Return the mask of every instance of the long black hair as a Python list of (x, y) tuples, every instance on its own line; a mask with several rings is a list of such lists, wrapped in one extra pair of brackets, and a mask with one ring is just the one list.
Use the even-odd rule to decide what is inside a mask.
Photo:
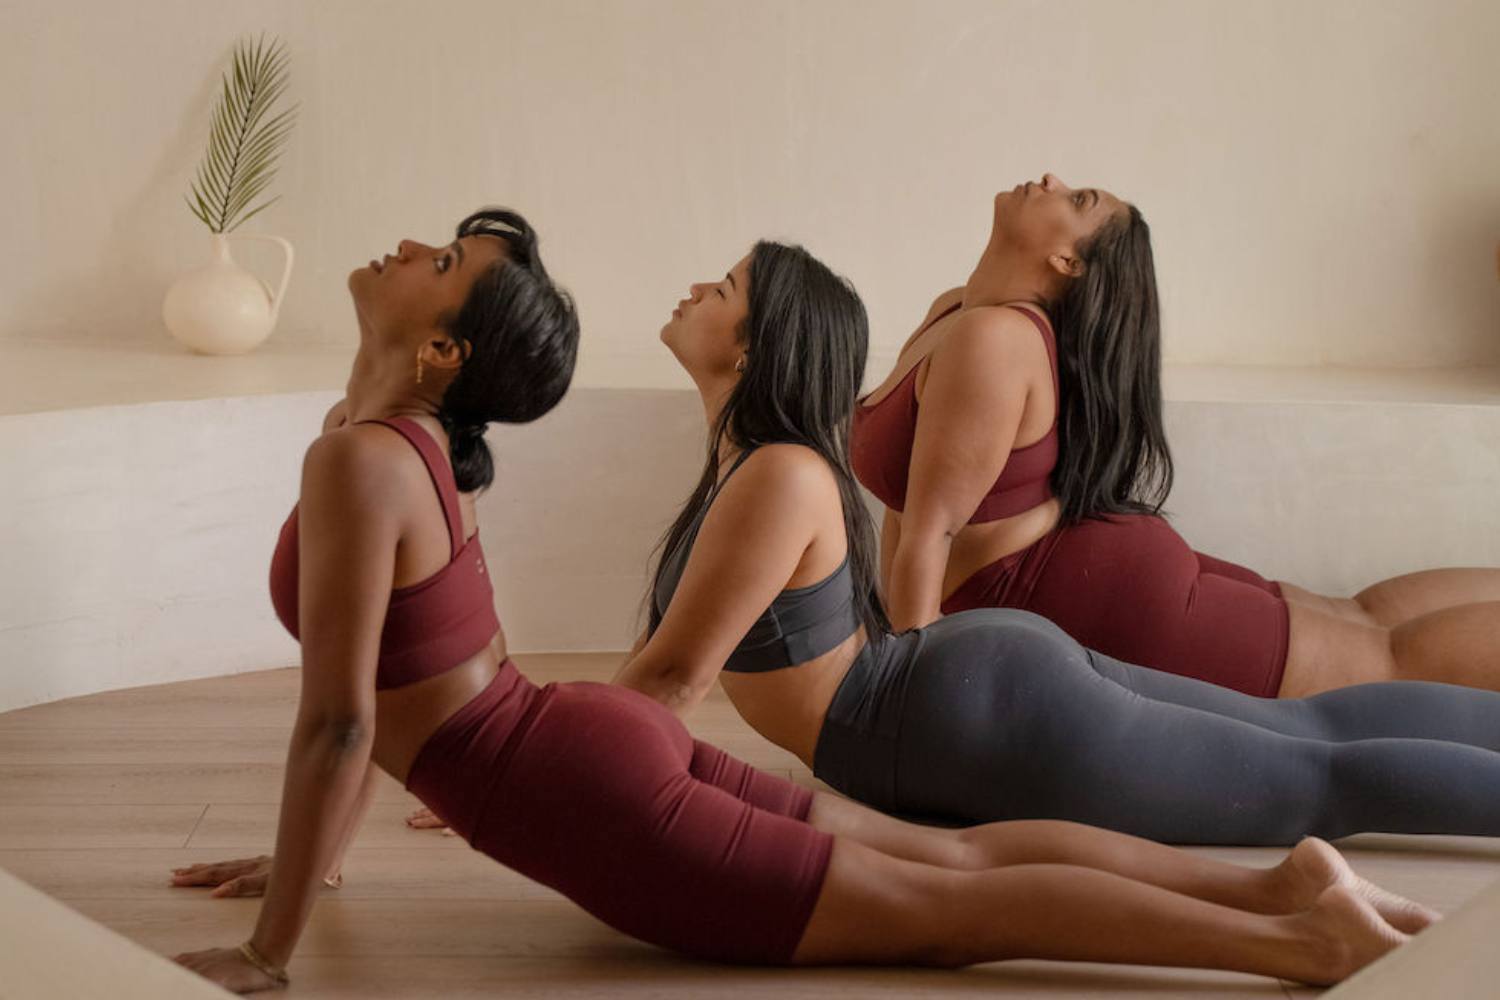
[[(705, 464), (699, 482), (662, 541), (655, 577), (658, 582), (666, 559), (681, 542), (718, 479), (720, 443), (726, 439), (741, 449), (776, 443), (796, 443), (815, 450), (831, 467), (839, 486), (857, 614), (871, 637), (890, 629), (877, 593), (878, 561), (874, 529), (849, 462), (849, 426), (864, 371), (868, 346), (868, 323), (864, 305), (850, 283), (834, 273), (802, 247), (761, 240), (753, 247), (749, 264), (749, 312), (741, 333), (747, 364), (710, 431)], [(661, 615), (650, 595), (650, 631), (658, 627)]]
[(493, 460), (483, 435), (488, 422), (525, 423), (543, 416), (562, 399), (571, 382), (581, 330), (572, 297), (553, 282), (539, 258), (537, 233), (520, 214), (503, 208), (488, 208), (471, 214), (456, 227), (457, 238), (479, 235), (497, 237), (505, 242), (508, 254), (475, 280), (472, 290), (458, 312), (445, 320), (445, 330), (461, 345), (467, 345), (470, 352), (440, 402), (438, 416), (450, 438), (450, 456), (458, 488), (462, 493), (487, 487), (494, 481)]
[(1053, 491), (1062, 504), (1062, 521), (1070, 523), (1111, 514), (1159, 513), (1170, 491), (1175, 473), (1162, 419), (1161, 358), (1158, 297), (1149, 229), (1137, 208), (1128, 205), (1128, 211), (1106, 223), (1078, 249), (1085, 268), (1051, 310), (1057, 336), (1060, 389), (1058, 406), (1059, 458), (1051, 478)]

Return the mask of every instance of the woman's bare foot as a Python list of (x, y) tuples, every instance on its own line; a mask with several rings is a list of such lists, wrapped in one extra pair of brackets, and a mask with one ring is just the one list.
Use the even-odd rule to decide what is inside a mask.
[(1298, 843), (1276, 870), (1287, 887), (1287, 896), (1294, 910), (1310, 908), (1329, 886), (1340, 886), (1349, 890), (1372, 906), (1378, 914), (1394, 928), (1407, 934), (1415, 934), (1442, 918), (1439, 913), (1421, 904), (1388, 891), (1357, 875), (1348, 862), (1333, 846), (1318, 838), (1308, 837)]
[(428, 807), (421, 807), (407, 816), (406, 823), (409, 827), (416, 829), (426, 829), (441, 828), (443, 836), (455, 836), (454, 831)]
[(1290, 976), (1311, 985), (1331, 985), (1341, 981), (1410, 939), (1408, 935), (1391, 927), (1370, 903), (1349, 887), (1334, 884), (1323, 890), (1315, 899), (1309, 910), (1289, 918), (1306, 931), (1309, 945), (1304, 967), (1291, 970)]

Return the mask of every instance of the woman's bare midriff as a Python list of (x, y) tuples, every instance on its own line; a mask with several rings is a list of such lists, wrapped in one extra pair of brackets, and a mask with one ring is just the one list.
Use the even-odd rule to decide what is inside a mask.
[(841, 644), (818, 658), (786, 668), (756, 673), (736, 673), (725, 671), (719, 674), (720, 683), (741, 717), (766, 739), (795, 755), (811, 769), (818, 736), (834, 694), (865, 643), (865, 632), (862, 627)]
[(433, 677), (400, 687), (376, 691), (376, 729), (372, 758), (378, 766), (403, 784), (419, 752), (434, 732), (456, 712), (484, 690), (495, 677), (506, 654), (504, 634), (498, 631), (488, 647), (461, 664)]
[[(944, 574), (942, 595), (945, 600), (966, 580), (981, 569), (1007, 556), (1028, 548), (1052, 531), (1060, 519), (1060, 503), (1055, 498), (1017, 515), (990, 522), (966, 525), (954, 536)], [(900, 513), (890, 512), (896, 526), (893, 542), (899, 539)]]

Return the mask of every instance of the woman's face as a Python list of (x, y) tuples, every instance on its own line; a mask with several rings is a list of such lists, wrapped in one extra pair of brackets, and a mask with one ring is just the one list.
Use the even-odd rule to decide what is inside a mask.
[(696, 283), (690, 286), (688, 297), (680, 301), (661, 331), (661, 340), (668, 346), (684, 369), (696, 378), (734, 375), (737, 362), (745, 355), (741, 331), (749, 313), (748, 293), (750, 256), (746, 255), (718, 281)]
[(1004, 244), (1030, 254), (1076, 256), (1076, 247), (1112, 217), (1124, 209), (1124, 203), (1110, 193), (1094, 188), (1075, 189), (1069, 187), (1053, 174), (1046, 172), (1040, 182), (1027, 181), (995, 196), (992, 241)]
[(441, 247), (429, 246), (413, 240), (400, 240), (396, 254), (390, 254), (350, 273), (348, 284), (363, 326), (384, 337), (422, 340), (443, 329), (447, 320), (459, 312), (478, 277), (505, 257), (505, 247), (501, 239), (483, 236), (468, 236)]

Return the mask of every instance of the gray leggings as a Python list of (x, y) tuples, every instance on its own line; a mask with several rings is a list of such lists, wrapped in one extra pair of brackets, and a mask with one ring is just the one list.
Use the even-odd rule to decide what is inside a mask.
[(1045, 618), (1012, 609), (978, 609), (945, 617), (927, 628), (873, 642), (853, 665), (832, 702), (816, 751), (815, 772), (830, 785), (883, 811), (936, 822), (968, 823), (1027, 818), (1066, 818), (1170, 843), (1286, 845), (1308, 834), (1332, 838), (1365, 831), (1500, 835), (1500, 693), (1426, 682), (1368, 683), (1297, 700), (1260, 699), (1189, 678), (1130, 665), (1085, 649)]

